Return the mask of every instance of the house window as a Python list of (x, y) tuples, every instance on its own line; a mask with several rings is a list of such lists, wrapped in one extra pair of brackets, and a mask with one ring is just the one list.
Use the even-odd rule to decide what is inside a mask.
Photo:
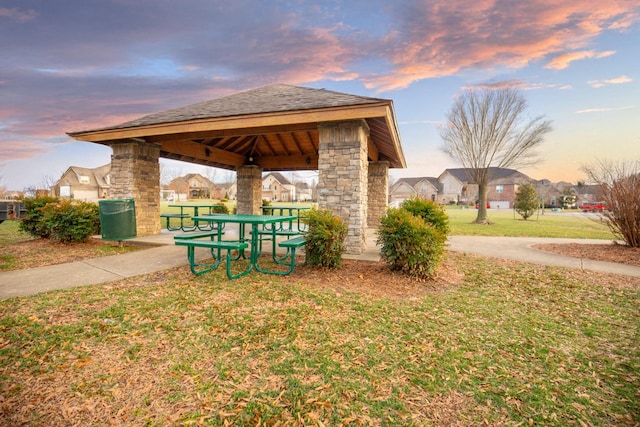
[(88, 184), (90, 183), (90, 179), (89, 176), (85, 176), (81, 175), (80, 177), (79, 175), (79, 183), (82, 184)]
[(496, 192), (499, 193), (503, 193), (504, 187), (503, 189), (503, 185), (497, 185), (496, 188)]

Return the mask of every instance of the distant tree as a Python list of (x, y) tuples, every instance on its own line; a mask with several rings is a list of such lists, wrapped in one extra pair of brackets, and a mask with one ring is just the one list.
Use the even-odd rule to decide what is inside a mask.
[(532, 216), (536, 211), (539, 205), (539, 201), (537, 192), (534, 186), (530, 183), (526, 183), (519, 186), (517, 193), (516, 191), (514, 206), (517, 213), (525, 220)]
[(454, 159), (462, 163), (469, 175), (469, 179), (477, 184), (479, 189), (479, 208), (475, 223), (489, 224), (486, 207), (488, 185), (492, 178), (489, 172), (490, 167), (504, 168), (525, 165), (531, 162), (534, 150), (543, 140), (545, 134), (551, 131), (551, 122), (544, 120), (544, 116), (529, 118), (524, 117), (527, 106), (526, 100), (519, 90), (511, 88), (496, 90), (468, 90), (458, 96), (447, 116), (447, 125), (441, 131), (441, 136), (444, 142), (443, 151)]
[(596, 183), (599, 187), (599, 193), (604, 203), (608, 208), (601, 213), (610, 230), (617, 236), (623, 239), (628, 246), (635, 248), (640, 248), (640, 160), (618, 162), (600, 161), (594, 166), (586, 166), (582, 168), (592, 182)]
[(571, 207), (576, 204), (577, 197), (576, 195), (571, 187), (565, 187), (563, 190), (559, 200), (561, 204), (564, 209), (567, 209)]

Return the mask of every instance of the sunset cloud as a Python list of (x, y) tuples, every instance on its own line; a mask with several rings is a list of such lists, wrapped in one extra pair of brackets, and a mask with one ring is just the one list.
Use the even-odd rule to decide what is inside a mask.
[(601, 2), (576, 0), (560, 2), (535, 1), (509, 3), (507, 7), (503, 4), (488, 0), (482, 0), (471, 3), (461, 0), (438, 0), (415, 4), (411, 7), (398, 7), (397, 19), (406, 30), (393, 32), (383, 41), (387, 46), (384, 51), (389, 53), (388, 59), (393, 66), (391, 72), (384, 75), (372, 75), (365, 78), (367, 87), (388, 90), (406, 87), (417, 80), (440, 77), (460, 73), (470, 69), (489, 70), (499, 67), (517, 69), (553, 56), (547, 68), (564, 69), (576, 60), (608, 57), (616, 52), (610, 51), (598, 52), (592, 49), (577, 49), (587, 46), (595, 37), (612, 28), (619, 30), (625, 29), (638, 19), (638, 8), (631, 1)]
[[(62, 3), (33, 0), (10, 0), (0, 10), (0, 85), (2, 92), (0, 118), (1, 159), (10, 159), (45, 150), (67, 132), (112, 125), (153, 112), (227, 95), (238, 91), (274, 83), (309, 85), (317, 82), (354, 83), (372, 93), (406, 89), (413, 83), (431, 79), (463, 77), (469, 87), (519, 87), (525, 89), (565, 89), (572, 86), (567, 82), (530, 81), (513, 73), (532, 65), (559, 71), (571, 67), (575, 62), (605, 58), (617, 52), (607, 48), (598, 49), (593, 40), (608, 31), (613, 34), (631, 30), (640, 18), (637, 0), (582, 0), (513, 2), (452, 0), (354, 0), (350, 2), (291, 1), (267, 2), (260, 1), (218, 2), (155, 0), (152, 14), (148, 2), (108, 1), (87, 4), (86, 0), (69, 0)], [(593, 87), (630, 82), (630, 77), (622, 76), (614, 79), (588, 81)], [(37, 149), (39, 138), (43, 149)]]
[(36, 18), (39, 15), (33, 10), (23, 10), (16, 8), (11, 9), (0, 7), (0, 18), (8, 18), (18, 23), (24, 23)]
[(627, 76), (621, 76), (615, 78), (604, 80), (592, 80), (587, 83), (594, 88), (598, 88), (603, 87), (609, 85), (614, 85), (630, 83), (634, 80)]
[(602, 112), (617, 111), (621, 111), (633, 109), (638, 107), (630, 106), (624, 106), (626, 107), (621, 107), (599, 108), (595, 108), (580, 110), (576, 111), (576, 114), (595, 113)]
[(567, 68), (572, 62), (587, 59), (597, 59), (607, 57), (615, 54), (615, 51), (597, 52), (593, 50), (587, 50), (585, 51), (572, 52), (560, 55), (552, 59), (545, 67), (551, 69), (558, 69), (558, 70)]

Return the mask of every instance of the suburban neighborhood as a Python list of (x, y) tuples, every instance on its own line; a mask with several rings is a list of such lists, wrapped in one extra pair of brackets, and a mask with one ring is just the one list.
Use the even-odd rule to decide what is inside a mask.
[[(582, 208), (584, 205), (586, 210), (600, 199), (597, 193), (598, 186), (581, 183), (558, 182), (554, 183), (546, 179), (536, 180), (517, 170), (506, 168), (493, 168), (489, 169), (492, 176), (488, 190), (488, 208), (493, 209), (512, 209), (519, 186), (525, 183), (534, 184), (542, 205), (546, 208)], [(408, 177), (391, 180), (388, 190), (388, 202), (390, 206), (398, 206), (403, 200), (415, 197), (436, 202), (443, 205), (458, 205), (474, 207), (478, 200), (478, 185), (471, 180), (464, 168), (445, 169), (438, 177)], [(69, 167), (49, 190), (51, 195), (87, 201), (92, 201), (111, 198), (110, 189), (110, 165), (108, 164), (93, 169), (75, 166)], [(237, 196), (237, 184), (233, 182), (213, 182), (206, 176), (196, 173), (190, 173), (172, 179), (168, 184), (161, 186), (161, 199), (169, 201), (183, 201), (195, 199), (223, 199), (234, 200)], [(314, 185), (304, 180), (293, 180), (284, 173), (278, 172), (263, 173), (262, 190), (262, 199), (266, 202), (308, 202), (316, 199)], [(565, 204), (563, 196), (572, 195), (571, 203)]]

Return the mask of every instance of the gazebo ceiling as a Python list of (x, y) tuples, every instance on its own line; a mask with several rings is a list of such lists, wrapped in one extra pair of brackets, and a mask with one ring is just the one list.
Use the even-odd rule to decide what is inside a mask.
[(285, 85), (272, 85), (213, 100), (153, 114), (115, 126), (92, 130), (67, 133), (77, 140), (99, 143), (110, 146), (132, 140), (160, 145), (160, 157), (227, 169), (235, 169), (244, 165), (255, 164), (269, 171), (290, 170), (318, 170), (319, 123), (361, 119), (366, 122), (370, 130), (368, 145), (369, 158), (373, 161), (388, 161), (391, 168), (405, 168), (406, 164), (403, 154), (392, 101), (346, 94), (319, 89), (314, 89)]

